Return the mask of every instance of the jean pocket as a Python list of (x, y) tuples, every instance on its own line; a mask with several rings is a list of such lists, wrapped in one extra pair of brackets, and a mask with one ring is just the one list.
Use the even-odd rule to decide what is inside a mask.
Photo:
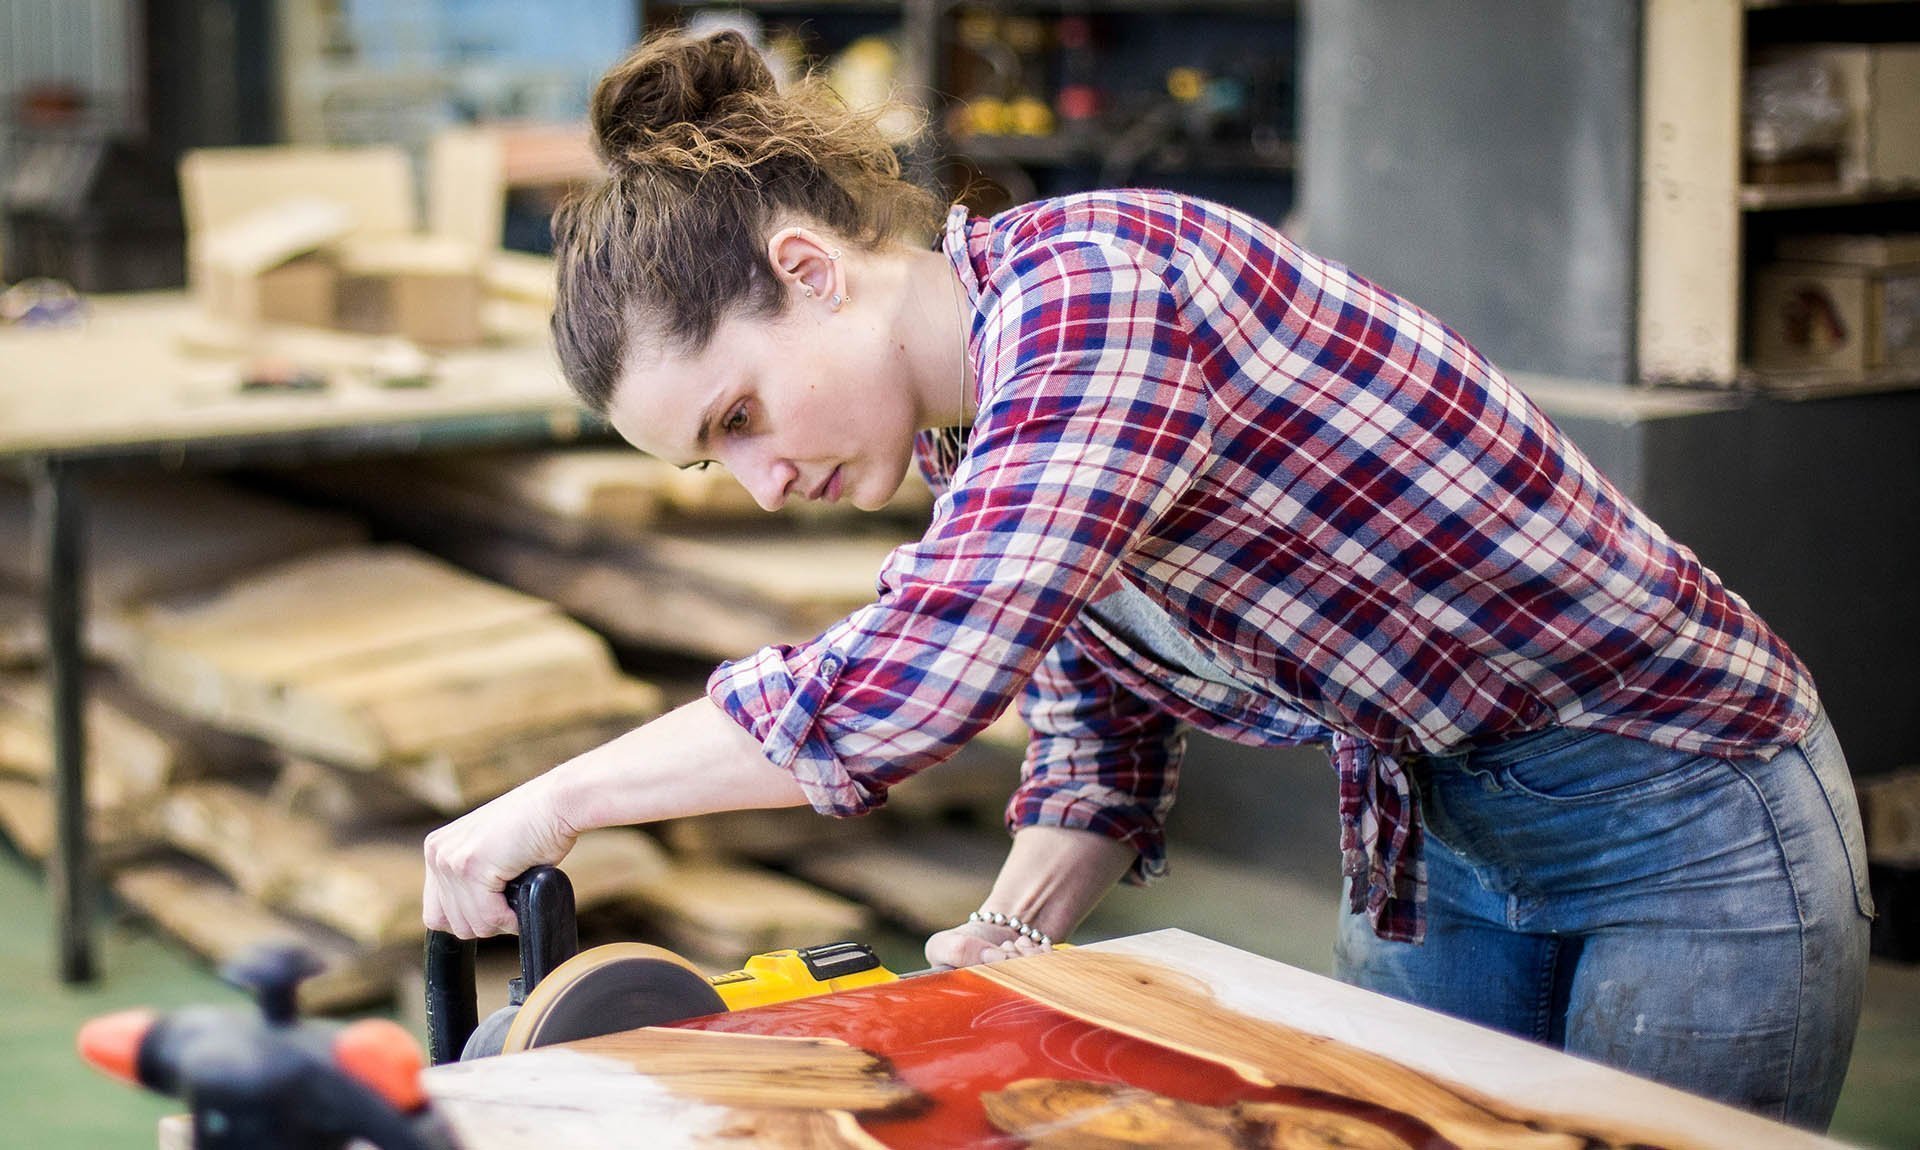
[(1502, 786), (1538, 800), (1561, 803), (1603, 802), (1642, 798), (1676, 788), (1715, 768), (1721, 760), (1691, 752), (1664, 748), (1645, 741), (1599, 732), (1584, 732), (1588, 736), (1564, 744), (1550, 752), (1521, 758), (1500, 766), (1494, 774)]

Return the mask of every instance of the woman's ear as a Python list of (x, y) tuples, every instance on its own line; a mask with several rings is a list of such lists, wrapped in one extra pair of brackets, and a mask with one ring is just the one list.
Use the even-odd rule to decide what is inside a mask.
[(841, 249), (828, 238), (809, 228), (794, 226), (780, 229), (769, 238), (767, 252), (770, 265), (786, 289), (804, 298), (822, 301), (832, 310), (838, 310), (848, 296)]

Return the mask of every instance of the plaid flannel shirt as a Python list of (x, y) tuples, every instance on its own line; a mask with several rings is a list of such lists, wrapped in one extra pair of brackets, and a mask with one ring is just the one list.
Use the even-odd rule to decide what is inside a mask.
[[(1399, 759), (1561, 723), (1702, 753), (1767, 756), (1806, 732), (1817, 703), (1804, 667), (1748, 606), (1634, 506), (1488, 360), (1428, 314), (1236, 211), (1169, 193), (1120, 191), (1036, 202), (984, 220), (953, 210), (943, 246), (976, 310), (968, 348), (978, 379), (978, 412), (963, 453), (941, 452), (937, 434), (922, 435), (916, 455), (939, 497), (925, 538), (893, 553), (879, 577), (879, 598), (805, 645), (772, 647), (715, 671), (708, 693), (796, 777), (819, 811), (848, 816), (882, 803), (889, 787), (949, 756), (1019, 696), (1033, 736), (1007, 822), (1095, 829), (1135, 848), (1135, 882), (1164, 870), (1163, 819), (1171, 804), (1187, 725), (1251, 744), (1327, 743), (1340, 777), (1343, 863), (1353, 901), (1384, 938), (1420, 939), (1424, 885), (1417, 804)], [(1081, 608), (1125, 580), (1163, 610), (1225, 675), (1196, 676), (1129, 647)]]

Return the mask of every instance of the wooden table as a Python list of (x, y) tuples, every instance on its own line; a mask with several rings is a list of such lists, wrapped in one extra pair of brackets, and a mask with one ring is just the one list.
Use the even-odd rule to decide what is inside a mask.
[[(55, 750), (54, 797), (57, 845), (47, 864), (57, 920), (57, 962), (62, 980), (81, 983), (94, 977), (88, 898), (81, 637), (85, 583), (83, 473), (110, 468), (210, 468), (572, 440), (600, 432), (598, 423), (570, 398), (545, 341), (446, 354), (430, 387), (384, 388), (357, 370), (370, 356), (367, 337), (287, 329), (255, 334), (212, 351), (189, 352), (187, 343), (231, 341), (231, 335), (208, 329), (193, 302), (179, 293), (90, 298), (87, 321), (74, 328), (0, 328), (0, 462), (25, 470), (34, 484), (35, 543), (45, 566), (44, 602)], [(325, 371), (330, 386), (317, 392), (242, 393), (238, 385), (244, 356), (272, 354)]]
[[(618, 1146), (931, 1147), (1208, 1146), (1491, 1147), (1503, 1150), (1563, 1150), (1639, 1144), (1683, 1150), (1835, 1147), (1824, 1138), (1178, 931), (1172, 930), (694, 1022), (691, 1029), (656, 1028), (426, 1071), (424, 1086), (467, 1150), (591, 1150)], [(1319, 1142), (1302, 1136), (1302, 1127), (1323, 1131)]]

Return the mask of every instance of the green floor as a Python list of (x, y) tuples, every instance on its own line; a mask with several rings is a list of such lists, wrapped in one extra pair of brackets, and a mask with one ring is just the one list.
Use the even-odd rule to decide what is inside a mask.
[[(0, 934), (0, 971), (6, 975), (0, 1026), (0, 1115), (6, 1115), (4, 1145), (48, 1150), (152, 1147), (155, 1119), (179, 1107), (98, 1076), (79, 1061), (72, 1044), (79, 1025), (92, 1016), (126, 1007), (233, 1001), (239, 997), (199, 964), (136, 926), (109, 922), (98, 940), (102, 980), (81, 991), (61, 986), (52, 974), (50, 910), (37, 874), (0, 846), (0, 914), (11, 927)], [(1333, 918), (1321, 891), (1276, 881), (1261, 872), (1196, 857), (1184, 855), (1180, 880), (1143, 890), (1124, 889), (1108, 899), (1083, 933), (1094, 938), (1173, 924), (1311, 969), (1323, 969), (1330, 947)], [(1920, 970), (1875, 964), (1855, 1058), (1832, 1133), (1844, 1142), (1880, 1150), (1920, 1148)], [(901, 968), (912, 966), (911, 948), (902, 939), (889, 939), (882, 955)], [(1277, 921), (1297, 924), (1275, 945), (1271, 925)]]

